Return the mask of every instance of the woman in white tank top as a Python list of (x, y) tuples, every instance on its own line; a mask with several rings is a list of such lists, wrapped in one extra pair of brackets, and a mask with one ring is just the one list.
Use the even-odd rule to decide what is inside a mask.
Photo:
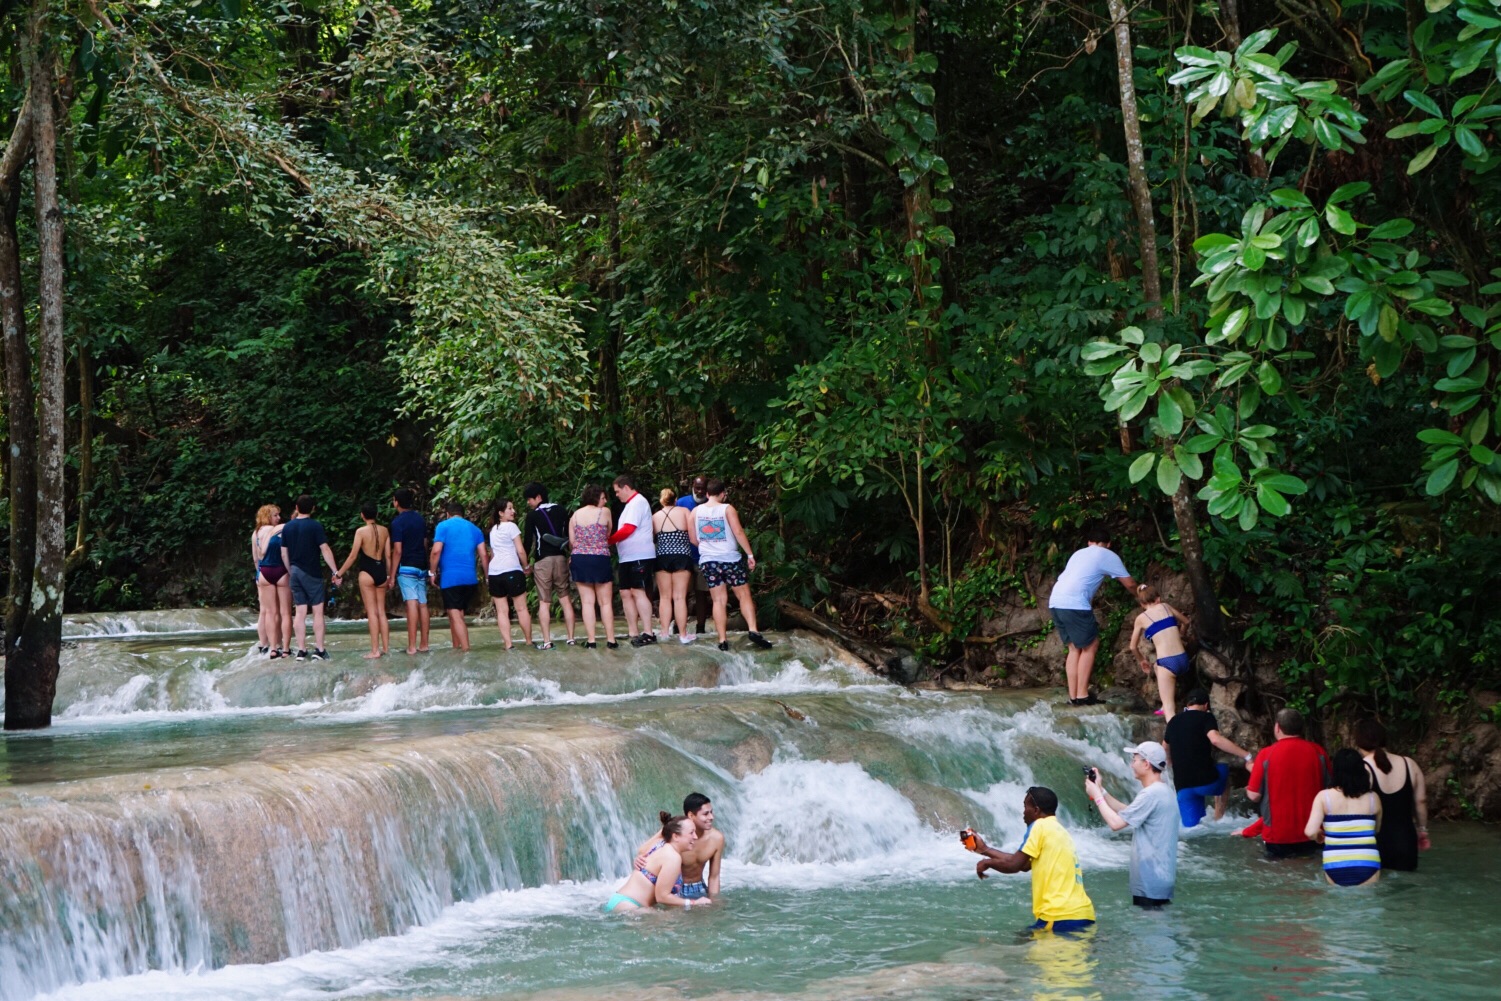
[[(694, 508), (690, 529), (691, 541), (699, 548), (699, 569), (711, 596), (719, 649), (727, 651), (727, 612), (728, 590), (734, 591), (747, 626), (750, 643), (763, 650), (773, 645), (759, 634), (754, 603), (748, 585), (748, 571), (755, 570), (756, 560), (734, 507), (725, 502), (726, 485), (720, 480), (711, 478), (707, 486), (708, 501)], [(741, 562), (742, 546), (747, 558), (745, 563)]]

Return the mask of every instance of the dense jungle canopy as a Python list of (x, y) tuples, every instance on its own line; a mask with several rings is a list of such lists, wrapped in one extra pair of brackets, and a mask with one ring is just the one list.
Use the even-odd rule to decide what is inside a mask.
[(1500, 682), (1495, 568), (1501, 565), (1501, 407), (1498, 403), (1501, 15), (1499, 0), (1239, 0), (1138, 3), (977, 0), (395, 0), (0, 0), (1, 290), (4, 294), (11, 575), (7, 670), (42, 659), (58, 611), (250, 599), (244, 540), (255, 508), (310, 489), (340, 531), (397, 483), (481, 505), (541, 478), (560, 496), (626, 468), (661, 486), (707, 471), (730, 478), (766, 564), (760, 587), (899, 636), (939, 660), (952, 656), (988, 605), (1067, 553), (1087, 520), (1115, 526), (1129, 565), (1189, 573), (1202, 637), (1271, 658), (1308, 703), (1350, 698), (1394, 710)]

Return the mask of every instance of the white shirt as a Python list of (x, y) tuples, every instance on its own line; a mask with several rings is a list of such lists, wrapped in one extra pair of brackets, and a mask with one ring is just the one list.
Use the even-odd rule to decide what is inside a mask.
[(735, 563), (740, 561), (740, 549), (728, 522), (725, 504), (709, 502), (698, 506), (692, 512), (696, 524), (700, 557), (700, 563), (713, 562)]
[(1049, 608), (1080, 610), (1091, 610), (1093, 597), (1105, 577), (1125, 578), (1130, 576), (1119, 556), (1109, 548), (1101, 545), (1089, 545), (1072, 554), (1064, 570), (1053, 587), (1047, 604)]
[(489, 543), (492, 553), (487, 572), (491, 576), (523, 570), (514, 542), (522, 535), (519, 527), (513, 522), (503, 522), (490, 528)]
[(619, 520), (618, 527), (622, 528), (627, 525), (633, 525), (637, 527), (631, 535), (617, 544), (617, 556), (621, 562), (631, 562), (655, 559), (656, 554), (652, 528), (651, 510), (648, 501), (639, 493), (635, 493), (626, 503)]

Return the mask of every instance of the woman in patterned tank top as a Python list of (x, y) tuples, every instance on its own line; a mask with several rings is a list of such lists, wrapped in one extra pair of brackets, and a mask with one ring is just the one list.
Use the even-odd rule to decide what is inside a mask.
[(580, 507), (571, 517), (568, 528), (571, 545), (570, 573), (580, 593), (587, 639), (585, 648), (596, 649), (596, 617), (603, 619), (607, 649), (617, 649), (613, 608), (613, 576), (608, 539), (612, 529), (613, 518), (608, 508), (604, 488), (597, 484), (590, 484), (583, 490)]
[(664, 488), (660, 494), (660, 509), (653, 517), (656, 551), (656, 579), (659, 595), (659, 620), (665, 628), (669, 621), (675, 621), (681, 645), (691, 643), (695, 638), (687, 633), (687, 596), (692, 583), (694, 560), (687, 527), (692, 515), (687, 509), (676, 506), (676, 494), (671, 488)]

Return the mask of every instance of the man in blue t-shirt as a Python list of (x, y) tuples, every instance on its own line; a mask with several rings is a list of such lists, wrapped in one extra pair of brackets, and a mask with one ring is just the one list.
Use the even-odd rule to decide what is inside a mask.
[(305, 647), (307, 617), (310, 608), (313, 614), (315, 649), (311, 658), (319, 660), (330, 659), (325, 647), (325, 630), (324, 611), (325, 587), (320, 559), (333, 571), (333, 583), (337, 588), (341, 578), (323, 526), (311, 517), (314, 510), (314, 501), (310, 495), (304, 494), (297, 498), (292, 519), (282, 527), (282, 561), (287, 568), (293, 601), (295, 606), (294, 621), (297, 648), (296, 659), (304, 662), (309, 656)]
[[(694, 563), (694, 581), (693, 598), (694, 612), (697, 622), (697, 634), (702, 634), (711, 608), (710, 592), (701, 573), (697, 570), (699, 551), (697, 546), (690, 546)], [(707, 502), (707, 478), (699, 474), (691, 483), (690, 493), (677, 499), (676, 506), (691, 511), (699, 505)]]
[(1092, 609), (1092, 599), (1105, 577), (1114, 577), (1135, 599), (1136, 584), (1118, 555), (1111, 550), (1111, 534), (1101, 526), (1093, 526), (1086, 532), (1086, 546), (1072, 554), (1064, 570), (1052, 588), (1048, 603), (1055, 631), (1067, 646), (1066, 673), (1071, 705), (1095, 705), (1099, 700), (1089, 692), (1089, 684), (1100, 638), (1098, 624)]
[(470, 646), (464, 614), (472, 600), (478, 584), (477, 566), (485, 563), (485, 538), (480, 529), (463, 517), (463, 508), (452, 500), (443, 506), (447, 517), (436, 526), (430, 558), (435, 566), (429, 574), (440, 589), (450, 625), (452, 646), (467, 652)]
[(393, 504), (398, 513), (391, 523), (392, 565), (388, 570), (388, 579), (395, 578), (405, 606), (408, 640), (407, 655), (428, 651), (430, 619), (428, 601), (429, 563), (426, 538), (426, 521), (416, 509), (413, 490), (402, 488), (394, 491)]

